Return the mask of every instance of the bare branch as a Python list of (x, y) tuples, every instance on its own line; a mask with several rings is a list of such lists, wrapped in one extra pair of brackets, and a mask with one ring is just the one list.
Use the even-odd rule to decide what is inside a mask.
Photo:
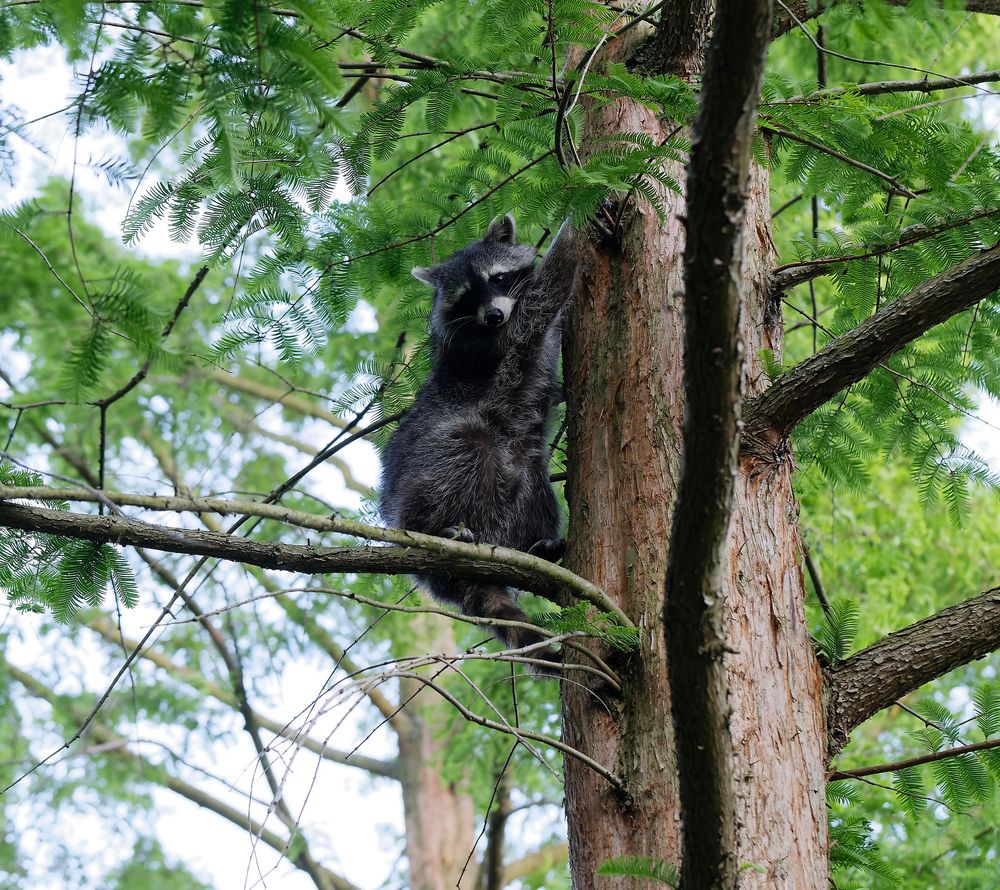
[(828, 774), (827, 781), (834, 781), (844, 779), (855, 779), (888, 772), (896, 772), (908, 768), (980, 751), (991, 750), (1000, 746), (1000, 739), (991, 739), (984, 741), (950, 748), (889, 763), (854, 769), (833, 771)]
[(268, 401), (280, 404), (306, 416), (321, 420), (339, 429), (344, 429), (347, 425), (345, 421), (330, 411), (321, 408), (292, 391), (269, 386), (244, 375), (232, 374), (220, 369), (212, 369), (209, 373), (210, 379), (228, 388)]
[(898, 699), (953, 669), (982, 657), (1000, 647), (1000, 586), (951, 607), (887, 636), (825, 672), (827, 700), (828, 751), (831, 760), (847, 741), (851, 730)]
[[(273, 441), (292, 447), (304, 454), (314, 457), (320, 452), (318, 448), (292, 436), (273, 431), (259, 424), (254, 416), (222, 399), (214, 399), (213, 404), (241, 435), (248, 430)], [(363, 497), (373, 496), (373, 489), (356, 478), (352, 468), (348, 462), (336, 455), (328, 457), (326, 463), (335, 466), (342, 476), (345, 486)]]
[(999, 245), (969, 257), (964, 261), (928, 280), (874, 314), (853, 329), (841, 335), (781, 377), (760, 396), (747, 403), (745, 415), (744, 452), (772, 453), (796, 425), (843, 389), (860, 380), (882, 362), (930, 329), (987, 297), (1000, 286), (1000, 249)]
[[(261, 728), (308, 750), (324, 759), (337, 764), (359, 768), (375, 775), (398, 779), (399, 773), (397, 764), (357, 754), (350, 756), (306, 735), (287, 724), (254, 711), (255, 720)], [(207, 678), (201, 672), (175, 662), (162, 652), (152, 647), (146, 647), (140, 651), (140, 657), (154, 664), (175, 679), (211, 696), (229, 707), (238, 708), (233, 692), (225, 689)], [(138, 641), (126, 638), (122, 640), (116, 627), (106, 619), (98, 617), (88, 621), (87, 626), (94, 630), (105, 639), (115, 644), (123, 643), (130, 650), (138, 649)]]
[[(126, 759), (137, 766), (150, 781), (155, 781), (198, 805), (215, 813), (268, 844), (280, 854), (312, 877), (319, 890), (360, 890), (354, 884), (326, 868), (312, 863), (312, 870), (305, 868), (298, 858), (294, 859), (289, 856), (291, 845), (289, 840), (271, 831), (248, 816), (245, 810), (238, 809), (158, 767), (127, 748), (130, 741), (98, 723), (90, 723), (89, 734), (100, 746), (103, 753)], [(58, 697), (33, 675), (4, 661), (4, 669), (30, 694), (54, 705)]]
[(455, 708), (464, 719), (490, 729), (512, 735), (522, 741), (526, 740), (535, 741), (557, 749), (567, 756), (573, 757), (588, 766), (604, 778), (616, 789), (621, 789), (624, 785), (619, 777), (584, 753), (553, 737), (483, 717), (468, 708), (444, 687), (421, 674), (410, 671), (393, 671), (393, 676), (410, 679), (432, 689)]
[(742, 345), (739, 322), (744, 289), (740, 269), (755, 113), (763, 74), (771, 14), (771, 0), (719, 0), (703, 81), (702, 104), (694, 129), (687, 185), (687, 238), (684, 256), (684, 384), (686, 407), (681, 475), (673, 517), (666, 582), (665, 633), (673, 719), (676, 735), (683, 845), (682, 884), (687, 887), (735, 888), (738, 880), (738, 787), (730, 720), (731, 709), (724, 657), (727, 637), (723, 611), (722, 568), (732, 505), (740, 436)]
[[(239, 514), (275, 519), (319, 531), (347, 534), (401, 546), (397, 547), (323, 547), (260, 543), (228, 534), (162, 527), (122, 516), (97, 516), (0, 502), (0, 526), (105, 543), (116, 543), (170, 552), (201, 555), (278, 570), (319, 574), (335, 572), (374, 572), (388, 574), (444, 574), (476, 580), (490, 580), (549, 596), (561, 588), (617, 617), (622, 626), (632, 627), (627, 617), (598, 587), (559, 566), (522, 552), (489, 544), (469, 544), (414, 532), (368, 526), (348, 520), (325, 518), (260, 503), (172, 497), (160, 498), (114, 493), (108, 501), (157, 509)], [(15, 498), (61, 498), (56, 492), (70, 493), (70, 500), (99, 501), (104, 495), (80, 489), (12, 488), (0, 487), (0, 501)]]
[(959, 75), (911, 80), (886, 80), (818, 90), (806, 95), (767, 102), (766, 106), (813, 103), (846, 95), (861, 95), (865, 96), (909, 92), (929, 93), (949, 89), (978, 86), (983, 83), (991, 83), (1000, 81), (1000, 70), (992, 70), (966, 75)]
[[(165, 341), (169, 338), (181, 315), (185, 311), (194, 295), (210, 271), (208, 266), (201, 266), (179, 300), (171, 317), (167, 322), (161, 332), (161, 341)], [(91, 403), (103, 409), (124, 397), (143, 381), (147, 375), (152, 365), (153, 357), (151, 352), (142, 365), (129, 380), (113, 393), (106, 397)]]

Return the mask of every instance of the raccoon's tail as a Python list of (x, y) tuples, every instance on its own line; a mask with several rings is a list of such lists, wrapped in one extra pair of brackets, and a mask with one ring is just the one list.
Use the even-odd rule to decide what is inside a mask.
[[(473, 617), (530, 623), (530, 619), (517, 602), (513, 591), (503, 586), (460, 581), (446, 582), (448, 589), (443, 589), (442, 579), (434, 579), (431, 590), (438, 598), (457, 606), (468, 616)], [(546, 637), (530, 629), (500, 625), (495, 625), (488, 628), (507, 649), (516, 649), (545, 642)], [(554, 675), (560, 673), (559, 666), (562, 662), (562, 655), (549, 645), (529, 651), (525, 656), (546, 663), (530, 665), (535, 672)]]

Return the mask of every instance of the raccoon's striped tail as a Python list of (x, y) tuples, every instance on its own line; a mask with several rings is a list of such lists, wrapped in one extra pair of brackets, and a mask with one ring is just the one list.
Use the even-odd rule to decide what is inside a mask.
[[(439, 599), (460, 607), (463, 613), (471, 617), (531, 623), (529, 618), (516, 601), (516, 593), (504, 586), (452, 580), (434, 579), (431, 590)], [(517, 649), (545, 642), (547, 638), (540, 633), (527, 628), (513, 627), (505, 625), (493, 625), (488, 628), (507, 649)], [(562, 655), (555, 649), (547, 645), (524, 653), (524, 657), (539, 660), (543, 664), (532, 664), (531, 668), (538, 673), (557, 675), (562, 661)]]

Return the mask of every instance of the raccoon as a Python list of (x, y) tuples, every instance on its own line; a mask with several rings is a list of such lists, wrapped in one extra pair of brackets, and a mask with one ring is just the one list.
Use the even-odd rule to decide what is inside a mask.
[[(387, 523), (404, 529), (515, 548), (555, 561), (562, 557), (565, 545), (560, 536), (561, 515), (549, 478), (548, 426), (561, 390), (557, 378), (561, 312), (574, 291), (577, 267), (576, 233), (565, 222), (540, 266), (535, 269), (535, 248), (517, 243), (514, 219), (509, 215), (490, 223), (482, 239), (463, 248), (435, 267), (412, 269), (414, 277), (435, 289), (430, 322), (431, 373), (388, 444), (383, 457), (381, 512)], [(468, 616), (523, 621), (527, 617), (517, 603), (517, 592), (502, 585), (444, 577), (421, 576), (417, 580), (441, 601), (456, 606)], [(494, 633), (507, 648), (518, 648), (542, 641), (540, 634), (499, 626)], [(549, 647), (531, 654), (546, 661), (559, 662), (558, 652)]]

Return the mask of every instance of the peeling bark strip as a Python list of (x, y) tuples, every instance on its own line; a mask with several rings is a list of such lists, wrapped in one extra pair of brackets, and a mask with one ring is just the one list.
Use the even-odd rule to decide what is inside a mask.
[(828, 757), (832, 759), (847, 742), (851, 730), (898, 699), (951, 670), (981, 657), (1000, 647), (1000, 587), (996, 587), (889, 635), (826, 672), (828, 743)]
[(976, 304), (1000, 287), (1000, 244), (974, 255), (923, 283), (831, 342), (781, 377), (759, 397), (747, 403), (745, 415), (744, 449), (750, 451), (776, 447), (798, 423), (846, 387), (860, 380), (879, 364), (933, 327)]
[(688, 217), (685, 256), (685, 351), (684, 384), (686, 407), (682, 469), (671, 538), (664, 619), (679, 769), (683, 849), (681, 884), (687, 888), (731, 888), (738, 884), (738, 784), (730, 723), (731, 711), (724, 654), (727, 648), (722, 578), (738, 455), (742, 357), (740, 319), (744, 288), (740, 271), (754, 119), (762, 79), (771, 15), (771, 0), (723, 0), (719, 4), (703, 82), (702, 105), (695, 125), (688, 179)]

